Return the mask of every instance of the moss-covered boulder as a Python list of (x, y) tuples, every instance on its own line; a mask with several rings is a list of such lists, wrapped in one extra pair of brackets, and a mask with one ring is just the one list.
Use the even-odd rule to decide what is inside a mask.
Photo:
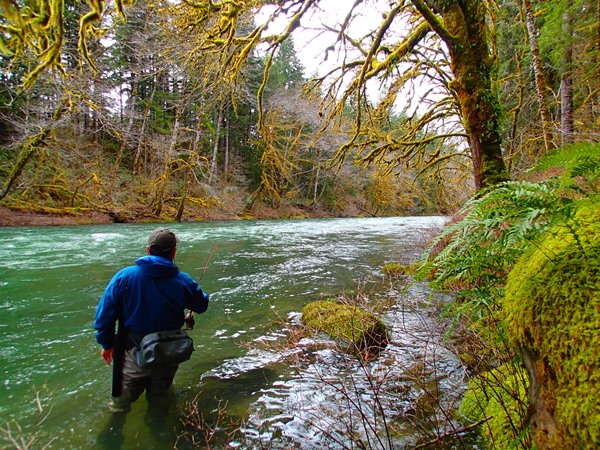
[(529, 391), (532, 412), (531, 431), (539, 448), (568, 449), (600, 448), (600, 313), (600, 203), (581, 208), (567, 224), (556, 228), (546, 234), (543, 240), (524, 254), (508, 276), (503, 310), (510, 339), (520, 349), (531, 380)]
[(387, 346), (389, 339), (387, 327), (380, 319), (373, 314), (357, 306), (342, 304), (335, 301), (326, 300), (309, 303), (302, 310), (302, 322), (309, 328), (319, 332), (324, 332), (350, 352), (360, 357), (369, 358), (376, 355)]
[(499, 450), (523, 448), (531, 448), (530, 437), (527, 427), (526, 420), (528, 405), (527, 393), (528, 375), (519, 365), (506, 364), (499, 367), (483, 373), (471, 379), (468, 383), (468, 389), (461, 403), (459, 411), (470, 423), (485, 421), (479, 429), (486, 442), (488, 450)]
[(385, 275), (391, 277), (395, 277), (409, 275), (414, 275), (416, 271), (416, 266), (413, 264), (406, 265), (402, 265), (398, 263), (389, 263), (382, 267), (381, 272)]

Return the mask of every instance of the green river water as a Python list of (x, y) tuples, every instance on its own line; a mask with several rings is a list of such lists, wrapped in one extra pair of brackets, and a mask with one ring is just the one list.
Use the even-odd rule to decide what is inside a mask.
[[(226, 401), (227, 420), (246, 419), (248, 436), (261, 433), (256, 417), (272, 414), (271, 423), (300, 443), (300, 448), (319, 448), (314, 431), (299, 424), (297, 414), (290, 414), (290, 375), (286, 369), (273, 368), (273, 355), (253, 353), (239, 343), (274, 338), (273, 320), (298, 312), (309, 301), (355, 289), (357, 281), (380, 277), (379, 269), (388, 262), (413, 262), (419, 257), (419, 246), (444, 220), (437, 217), (379, 218), (217, 222), (168, 224), (180, 238), (175, 264), (198, 280), (211, 257), (200, 284), (212, 297), (208, 312), (196, 317), (196, 327), (191, 333), (197, 347), (191, 361), (180, 367), (171, 398), (179, 410), (196, 397), (202, 416), (213, 416), (221, 401)], [(26, 435), (39, 417), (35, 398), (39, 395), (46, 419), (37, 427), (38, 441), (29, 448), (39, 448), (51, 441), (51, 448), (78, 449), (101, 448), (99, 437), (111, 419), (106, 407), (110, 394), (111, 370), (101, 359), (92, 326), (96, 306), (105, 286), (115, 272), (144, 254), (147, 237), (156, 224), (116, 224), (99, 226), (57, 227), (0, 227), (0, 369), (3, 378), (0, 388), (0, 422), (16, 436), (18, 422)], [(172, 448), (181, 430), (177, 413), (158, 419), (148, 416), (146, 399), (137, 401), (122, 430), (122, 448)], [(312, 390), (293, 391), (298, 403), (325, 401)], [(287, 394), (266, 395), (285, 386)], [(409, 346), (397, 344), (395, 352), (400, 353)]]

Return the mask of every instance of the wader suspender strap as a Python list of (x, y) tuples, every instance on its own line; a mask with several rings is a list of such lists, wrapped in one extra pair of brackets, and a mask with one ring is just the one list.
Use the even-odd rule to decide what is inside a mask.
[(124, 325), (124, 318), (122, 302), (119, 298), (115, 304), (118, 322), (118, 328), (113, 347), (113, 368), (112, 391), (112, 397), (120, 397), (122, 393), (122, 389), (123, 369), (125, 353), (125, 339), (126, 331)]

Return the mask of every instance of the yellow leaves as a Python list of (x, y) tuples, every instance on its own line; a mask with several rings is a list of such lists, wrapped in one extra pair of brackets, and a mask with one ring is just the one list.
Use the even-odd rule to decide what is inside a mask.
[(370, 200), (373, 211), (377, 211), (381, 207), (385, 208), (393, 203), (397, 196), (398, 186), (395, 174), (391, 173), (388, 168), (379, 165), (376, 170), (372, 173), (370, 186), (367, 191), (367, 194)]
[(262, 154), (260, 159), (261, 175), (260, 174), (261, 184), (259, 191), (263, 199), (275, 205), (280, 203), (283, 195), (291, 194), (297, 185), (295, 176), (300, 169), (301, 162), (300, 154), (305, 142), (305, 131), (300, 124), (286, 118), (285, 112), (278, 108), (273, 108), (265, 114), (263, 127), (261, 129)]
[(269, 143), (267, 143), (260, 160), (261, 168), (261, 184), (263, 197), (277, 203), (281, 202), (281, 193), (284, 189), (284, 186), (288, 183), (292, 185), (291, 169), (296, 167), (288, 158), (284, 149), (279, 149)]

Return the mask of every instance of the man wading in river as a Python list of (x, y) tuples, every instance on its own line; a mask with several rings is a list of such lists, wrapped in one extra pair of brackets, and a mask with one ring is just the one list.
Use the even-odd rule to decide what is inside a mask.
[[(95, 320), (96, 340), (102, 346), (101, 355), (109, 366), (113, 361), (113, 388), (111, 409), (115, 412), (128, 412), (131, 408), (131, 403), (138, 399), (145, 389), (149, 403), (164, 394), (172, 384), (179, 366), (170, 359), (173, 348), (170, 343), (176, 342), (175, 347), (181, 342), (189, 342), (187, 358), (191, 355), (191, 341), (181, 329), (185, 320), (185, 309), (201, 314), (207, 310), (209, 297), (189, 275), (180, 271), (173, 262), (176, 252), (177, 238), (173, 232), (162, 227), (151, 232), (146, 249), (148, 255), (135, 260), (135, 265), (120, 270), (110, 281), (97, 307)], [(158, 336), (167, 342), (165, 351), (153, 347), (153, 343), (145, 344), (150, 339), (142, 340), (145, 336), (150, 337)], [(147, 354), (147, 360), (142, 359), (138, 348), (150, 348)], [(167, 361), (159, 361), (163, 352)], [(119, 331), (115, 333), (117, 319), (119, 323)], [(165, 332), (151, 336), (147, 335), (157, 332)], [(181, 336), (185, 341), (178, 341)]]

